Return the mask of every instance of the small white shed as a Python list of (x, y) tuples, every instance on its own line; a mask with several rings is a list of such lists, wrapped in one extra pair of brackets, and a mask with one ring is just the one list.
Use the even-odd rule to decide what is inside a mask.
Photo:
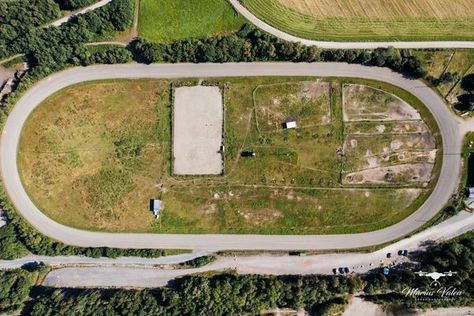
[(283, 124), (283, 128), (286, 129), (292, 129), (297, 128), (297, 124), (296, 121), (287, 121), (289, 122), (284, 122)]

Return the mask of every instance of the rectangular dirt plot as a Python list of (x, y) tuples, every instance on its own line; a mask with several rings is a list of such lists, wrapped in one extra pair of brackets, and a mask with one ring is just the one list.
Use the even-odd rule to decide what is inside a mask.
[(218, 87), (195, 86), (193, 87), (184, 87), (176, 88), (174, 92), (173, 135), (173, 154), (174, 158), (173, 169), (174, 174), (179, 175), (217, 175), (222, 173), (223, 167), (221, 149), (222, 142), (223, 118), (223, 107), (221, 91)]

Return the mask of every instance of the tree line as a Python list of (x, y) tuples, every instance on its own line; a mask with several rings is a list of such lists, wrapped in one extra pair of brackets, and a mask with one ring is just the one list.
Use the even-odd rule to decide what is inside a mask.
[(173, 63), (186, 62), (197, 63), (212, 62), (216, 63), (233, 62), (280, 61), (300, 62), (333, 61), (364, 64), (372, 66), (387, 67), (412, 77), (419, 78), (426, 74), (422, 62), (408, 50), (400, 50), (392, 48), (380, 48), (373, 50), (322, 50), (315, 46), (306, 46), (300, 43), (287, 42), (262, 31), (247, 23), (239, 32), (230, 35), (210, 37), (198, 39), (187, 39), (170, 43), (155, 43), (143, 39), (139, 39), (132, 43), (130, 47), (137, 61), (147, 63), (164, 62)]

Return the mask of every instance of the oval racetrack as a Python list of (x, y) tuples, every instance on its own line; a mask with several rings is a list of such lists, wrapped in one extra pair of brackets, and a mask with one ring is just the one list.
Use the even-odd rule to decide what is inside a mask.
[[(24, 218), (43, 234), (67, 244), (88, 247), (103, 246), (125, 248), (150, 248), (218, 250), (244, 250), (259, 249), (278, 250), (299, 249), (303, 250), (316, 249), (343, 249), (363, 247), (384, 243), (404, 236), (420, 227), (440, 210), (455, 192), (460, 172), (461, 159), (460, 155), (461, 139), (457, 123), (442, 99), (421, 81), (408, 79), (385, 68), (370, 67), (340, 63), (316, 63), (312, 64), (276, 63), (231, 63), (227, 64), (201, 64), (147, 65), (137, 64), (115, 65), (102, 65), (70, 69), (50, 76), (34, 85), (17, 103), (7, 119), (2, 135), (0, 147), (0, 158), (3, 181), (8, 194), (17, 210)], [(44, 100), (52, 94), (68, 86), (85, 81), (126, 78), (180, 78), (203, 77), (234, 77), (237, 76), (326, 76), (355, 77), (383, 81), (397, 86), (408, 91), (417, 97), (429, 108), (438, 124), (443, 142), (443, 157), (442, 166), (438, 181), (432, 193), (421, 207), (411, 215), (395, 225), (376, 231), (358, 234), (336, 235), (224, 235), (218, 234), (206, 235), (115, 233), (93, 232), (76, 229), (59, 224), (46, 216), (35, 206), (27, 194), (21, 182), (17, 164), (17, 151), (22, 128), (30, 113)]]

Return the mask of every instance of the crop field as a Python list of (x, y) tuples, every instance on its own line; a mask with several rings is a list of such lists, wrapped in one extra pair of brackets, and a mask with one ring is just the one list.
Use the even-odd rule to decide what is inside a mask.
[(377, 0), (242, 0), (243, 4), (257, 16), (274, 27), (304, 38), (322, 40), (354, 41), (399, 40), (472, 40), (474, 36), (474, 15), (471, 0), (453, 0), (448, 3), (443, 0), (393, 0), (389, 1)]
[(181, 39), (201, 37), (236, 32), (242, 27), (245, 21), (241, 16), (237, 14), (227, 0), (140, 0), (138, 31), (139, 36), (148, 40), (158, 42), (168, 42)]
[[(18, 158), (22, 179), (27, 191), (39, 208), (56, 221), (78, 228), (103, 231), (171, 233), (248, 233), (273, 234), (348, 233), (374, 230), (396, 223), (413, 212), (426, 198), (436, 177), (436, 137), (432, 136), (432, 117), (422, 121), (415, 110), (393, 94), (381, 90), (377, 83), (354, 79), (278, 78), (239, 78), (205, 79), (206, 86), (220, 87), (224, 95), (224, 175), (177, 176), (172, 173), (172, 101), (176, 86), (196, 86), (201, 80), (166, 80), (103, 81), (86, 83), (67, 88), (50, 97), (32, 115), (23, 129)], [(343, 116), (356, 104), (360, 109), (361, 103), (380, 114), (402, 109), (413, 116), (374, 117), (369, 121), (352, 120)], [(158, 221), (149, 210), (149, 199), (160, 198), (165, 206)], [(296, 120), (297, 129), (285, 130), (281, 124), (288, 119)], [(242, 151), (255, 151), (256, 157), (241, 156)], [(383, 89), (399, 92), (396, 88), (384, 84)], [(378, 89), (369, 88), (364, 84), (374, 84)], [(416, 109), (423, 110), (417, 102)]]

